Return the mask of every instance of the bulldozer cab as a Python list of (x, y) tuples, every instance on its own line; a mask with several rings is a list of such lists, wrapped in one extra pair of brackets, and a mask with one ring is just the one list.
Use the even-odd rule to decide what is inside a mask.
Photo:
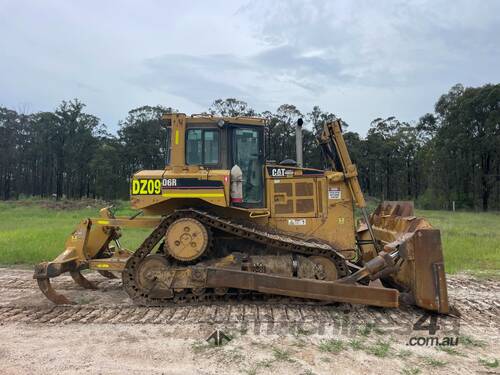
[[(259, 118), (239, 118), (200, 116), (189, 116), (176, 114), (165, 116), (168, 133), (167, 141), (168, 151), (166, 170), (171, 170), (175, 172), (194, 173), (199, 172), (201, 176), (206, 172), (209, 178), (217, 175), (222, 171), (229, 171), (236, 165), (242, 170), (242, 201), (237, 205), (246, 208), (261, 208), (265, 206), (264, 163), (264, 121)], [(227, 179), (223, 181), (227, 183)]]

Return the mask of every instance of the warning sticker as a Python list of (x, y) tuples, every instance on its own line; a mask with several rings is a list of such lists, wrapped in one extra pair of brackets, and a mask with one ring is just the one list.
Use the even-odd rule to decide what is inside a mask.
[(307, 225), (306, 224), (306, 219), (288, 219), (288, 225), (301, 226)]
[(341, 192), (340, 188), (336, 187), (338, 188), (329, 188), (328, 193), (328, 199), (333, 199), (337, 200), (341, 199)]

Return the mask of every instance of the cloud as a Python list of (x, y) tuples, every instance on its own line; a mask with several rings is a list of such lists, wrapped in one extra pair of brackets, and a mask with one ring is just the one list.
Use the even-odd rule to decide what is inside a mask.
[(287, 45), (283, 45), (264, 49), (258, 53), (248, 56), (240, 56), (229, 54), (194, 55), (180, 54), (168, 54), (144, 60), (142, 64), (145, 72), (131, 81), (144, 88), (165, 90), (172, 94), (192, 101), (202, 106), (207, 106), (207, 98), (230, 97), (236, 97), (247, 100), (259, 102), (255, 100), (256, 90), (267, 90), (273, 86), (293, 86), (297, 89), (317, 94), (325, 90), (327, 84), (337, 81), (348, 81), (350, 77), (340, 74), (340, 67), (335, 59), (324, 55), (319, 50), (312, 54), (302, 53)]
[[(493, 36), (500, 35), (500, 3), (492, 1), (473, 2), (469, 1), (429, 1), (409, 2), (397, 1), (378, 3), (370, 1), (279, 1), (262, 1), (253, 2), (242, 8), (241, 13), (259, 21), (254, 23), (254, 36), (271, 45), (285, 44), (299, 54), (312, 50), (318, 50), (335, 61), (336, 65), (322, 64), (315, 66), (325, 75), (349, 77), (353, 83), (372, 86), (419, 85), (428, 82), (434, 82), (437, 78), (450, 81), (471, 78), (478, 80), (491, 79), (492, 67), (500, 59), (500, 46)], [(319, 62), (314, 60), (308, 63)]]
[(399, 0), (377, 2), (366, 0), (285, 0), (222, 1), (165, 3), (146, 0), (139, 6), (131, 1), (125, 0), (118, 6), (95, 0), (79, 3), (48, 0), (42, 4), (34, 0), (18, 1), (8, 0), (0, 3), (0, 72), (0, 104), (15, 108), (27, 103), (32, 110), (51, 110), (63, 99), (79, 98), (88, 104), (87, 110), (97, 115), (112, 127), (131, 109), (146, 104), (164, 104), (188, 113), (205, 111), (215, 98), (237, 97), (246, 101), (258, 111), (274, 110), (282, 103), (296, 104), (304, 113), (318, 105), (343, 117), (354, 130), (364, 133), (373, 118), (394, 115), (403, 120), (414, 120), (432, 109), (436, 99), (458, 81), (470, 87), (500, 81), (500, 43), (500, 2), (492, 0), (472, 1), (419, 0), (410, 2)]
[(147, 59), (143, 63), (146, 72), (131, 81), (147, 89), (165, 90), (173, 95), (187, 99), (205, 108), (207, 104), (207, 98), (228, 97), (237, 97), (244, 98), (248, 96), (246, 90), (238, 87), (237, 83), (232, 83), (228, 80), (218, 79), (221, 74), (226, 74), (233, 70), (239, 70), (244, 67), (235, 56), (224, 55), (195, 56), (176, 54), (168, 54)]
[[(142, 87), (155, 87), (206, 107), (213, 98), (234, 96), (248, 101), (263, 110), (281, 102), (297, 100), (300, 107), (321, 103), (327, 104), (325, 97), (351, 112), (354, 105), (344, 103), (347, 97), (359, 108), (353, 115), (353, 123), (369, 123), (371, 117), (387, 113), (406, 116), (405, 120), (415, 119), (423, 112), (431, 110), (433, 101), (456, 82), (480, 84), (500, 78), (499, 71), (491, 68), (500, 60), (500, 49), (491, 35), (500, 35), (500, 4), (487, 1), (472, 5), (467, 0), (452, 3), (424, 1), (409, 3), (399, 1), (389, 2), (379, 6), (369, 1), (253, 1), (240, 8), (235, 16), (238, 22), (250, 23), (253, 37), (259, 41), (259, 48), (253, 53), (238, 52), (223, 54), (166, 54), (142, 61), (146, 73), (134, 81)], [(385, 101), (369, 111), (368, 102)], [(403, 98), (391, 97), (404, 94), (411, 103), (402, 103)], [(413, 106), (414, 110), (400, 111), (397, 107), (408, 108)], [(379, 107), (382, 113), (372, 113)]]
[(310, 51), (298, 49), (290, 45), (282, 45), (269, 48), (258, 54), (252, 58), (256, 66), (259, 66), (265, 69), (269, 75), (282, 75), (290, 77), (292, 83), (295, 83), (314, 92), (322, 91), (325, 83), (338, 81), (348, 81), (352, 78), (342, 73), (340, 64), (334, 57), (329, 55), (322, 50), (317, 50), (312, 53)]

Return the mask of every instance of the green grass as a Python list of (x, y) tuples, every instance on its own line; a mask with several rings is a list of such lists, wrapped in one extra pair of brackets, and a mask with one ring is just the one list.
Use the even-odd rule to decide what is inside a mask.
[(452, 356), (464, 356), (464, 354), (456, 349), (451, 347), (445, 346), (439, 346), (435, 348), (438, 350), (444, 352)]
[(277, 361), (290, 362), (294, 362), (294, 361), (291, 357), (291, 352), (285, 349), (276, 348), (276, 347), (272, 349), (272, 353), (275, 360)]
[(396, 354), (396, 357), (405, 359), (413, 355), (413, 352), (409, 350), (404, 349), (400, 349)]
[(465, 335), (461, 335), (460, 337), (459, 335), (459, 343), (465, 346), (470, 347), (476, 347), (483, 348), (487, 346), (486, 342), (482, 340), (474, 338), (475, 337)]
[(421, 373), (421, 370), (419, 368), (413, 367), (411, 368), (406, 368), (402, 369), (401, 374), (406, 375), (416, 375)]
[(364, 349), (364, 345), (362, 341), (361, 340), (353, 339), (351, 340), (350, 340), (348, 344), (351, 349), (356, 350), (362, 350)]
[[(84, 218), (97, 216), (102, 203), (90, 201), (66, 201), (60, 204), (52, 201), (25, 200), (14, 202), (0, 202), (0, 265), (21, 264), (32, 265), (44, 260), (51, 260), (64, 250), (65, 241), (77, 224)], [(445, 266), (448, 273), (467, 271), (481, 275), (500, 275), (500, 213), (480, 213), (418, 210), (417, 215), (426, 217), (435, 228), (441, 229), (445, 260)], [(124, 229), (121, 241), (126, 248), (135, 249), (150, 231), (146, 229)], [(128, 202), (119, 202), (118, 215), (130, 216), (135, 212), (129, 208)], [(94, 207), (86, 208), (88, 202)], [(55, 206), (59, 209), (50, 208)]]
[(443, 361), (433, 358), (426, 358), (425, 363), (430, 366), (433, 367), (442, 367), (446, 366), (447, 362)]
[(499, 363), (498, 359), (494, 359), (490, 360), (481, 358), (478, 360), (481, 365), (482, 365), (489, 368), (497, 368), (499, 367)]
[[(98, 217), (99, 208), (55, 209), (42, 207), (38, 202), (26, 202), (0, 202), (0, 264), (4, 265), (25, 264), (35, 264), (45, 260), (52, 260), (63, 251), (66, 240), (76, 226), (83, 218)], [(123, 231), (122, 244), (125, 248), (135, 249), (150, 230), (138, 229)], [(135, 211), (129, 209), (125, 207), (116, 212), (117, 215), (131, 216)]]
[(445, 259), (445, 268), (448, 273), (455, 273), (465, 271), (470, 271), (476, 274), (488, 276), (495, 275), (499, 276), (500, 264), (500, 213), (483, 213), (417, 210), (417, 215), (427, 218), (434, 227), (441, 230), (442, 241)]
[(345, 347), (344, 343), (340, 340), (334, 339), (332, 339), (328, 340), (322, 340), (318, 347), (320, 351), (324, 352), (337, 353), (338, 353), (345, 349)]
[(373, 345), (367, 349), (367, 352), (381, 358), (384, 358), (388, 356), (391, 348), (389, 342), (385, 342), (380, 340)]
[(371, 335), (371, 333), (376, 333), (377, 335), (381, 335), (385, 332), (381, 328), (377, 327), (375, 323), (373, 322), (368, 322), (367, 324), (362, 327), (358, 328), (356, 332), (358, 334), (362, 336), (367, 337)]

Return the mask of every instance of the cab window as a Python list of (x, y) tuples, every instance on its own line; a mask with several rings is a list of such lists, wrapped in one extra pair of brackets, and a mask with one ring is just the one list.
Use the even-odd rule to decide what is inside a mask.
[(186, 139), (186, 163), (189, 165), (215, 165), (219, 163), (219, 131), (216, 129), (188, 129)]
[(263, 201), (263, 172), (262, 168), (263, 164), (262, 133), (261, 129), (250, 127), (233, 128), (232, 156), (233, 164), (237, 165), (241, 168), (243, 175), (243, 203), (248, 206), (260, 206)]

